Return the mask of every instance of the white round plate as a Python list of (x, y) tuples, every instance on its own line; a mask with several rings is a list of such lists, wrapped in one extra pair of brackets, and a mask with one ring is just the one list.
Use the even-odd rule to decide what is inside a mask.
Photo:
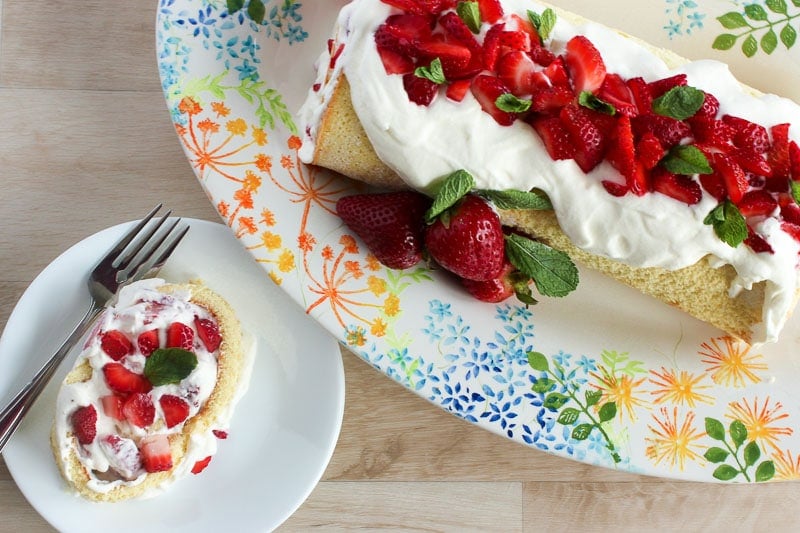
[[(440, 273), (421, 268), (395, 272), (379, 266), (334, 214), (338, 197), (359, 190), (352, 182), (299, 162), (300, 135), (295, 114), (315, 80), (314, 64), (325, 46), (344, 0), (245, 0), (243, 10), (227, 11), (238, 3), (191, 0), (160, 0), (156, 29), (159, 67), (164, 94), (180, 141), (199, 181), (223, 219), (270, 276), (310, 315), (353, 351), (385, 375), (456, 416), (535, 449), (584, 462), (627, 471), (689, 480), (747, 482), (800, 478), (800, 372), (795, 355), (800, 338), (800, 316), (788, 325), (779, 344), (750, 349), (684, 314), (595, 273), (582, 271), (579, 290), (564, 299), (545, 299), (530, 309), (511, 301), (494, 306), (475, 301)], [(558, 5), (691, 57), (724, 60), (737, 77), (759, 89), (800, 100), (800, 44), (796, 38), (800, 3), (796, 0), (619, 1), (552, 0)]]
[[(220, 441), (217, 454), (202, 474), (181, 479), (164, 493), (152, 499), (104, 504), (92, 503), (68, 493), (50, 451), (49, 438), (57, 389), (77, 354), (72, 353), (2, 452), (12, 476), (31, 505), (58, 530), (84, 533), (94, 531), (268, 531), (278, 526), (306, 499), (322, 475), (333, 452), (341, 424), (344, 400), (344, 375), (338, 344), (264, 276), (261, 270), (223, 225), (189, 218), (190, 231), (159, 275), (172, 283), (199, 277), (233, 305), (245, 330), (255, 337), (257, 345), (250, 387), (236, 408), (227, 440)], [(88, 271), (132, 223), (125, 223), (102, 231), (76, 244), (51, 263), (26, 290), (9, 319), (0, 342), (0, 398), (7, 398), (39, 367), (90, 304), (85, 282)]]

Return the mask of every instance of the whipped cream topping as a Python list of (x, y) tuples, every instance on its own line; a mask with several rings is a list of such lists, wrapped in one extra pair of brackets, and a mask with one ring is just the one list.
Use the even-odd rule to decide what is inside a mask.
[[(378, 157), (414, 189), (433, 192), (439, 179), (460, 168), (472, 173), (479, 188), (499, 190), (540, 188), (549, 195), (561, 228), (578, 248), (637, 267), (661, 267), (672, 271), (690, 265), (709, 255), (713, 266), (732, 265), (738, 273), (730, 288), (731, 297), (752, 288), (755, 283), (765, 282), (763, 321), (754, 331), (753, 342), (774, 342), (791, 312), (797, 286), (798, 243), (781, 229), (778, 220), (769, 218), (752, 228), (769, 242), (776, 253), (754, 253), (746, 246), (730, 247), (716, 236), (712, 227), (702, 222), (718, 202), (707, 193), (699, 204), (690, 206), (660, 194), (611, 196), (600, 183), (605, 179), (624, 181), (606, 161), (586, 175), (573, 160), (552, 161), (535, 131), (522, 120), (508, 126), (498, 125), (470, 93), (462, 102), (454, 102), (440, 95), (427, 107), (410, 103), (399, 75), (387, 75), (374, 44), (374, 31), (396, 10), (378, 0), (354, 0), (341, 10), (334, 33), (334, 41), (345, 45), (332, 70), (328, 70), (329, 55), (324, 52), (319, 62), (317, 83), (299, 113), (305, 136), (299, 157), (310, 163), (319, 121), (342, 71), (350, 83), (353, 106)], [(689, 84), (712, 94), (720, 101), (720, 113), (736, 115), (769, 128), (776, 124), (791, 122), (790, 138), (800, 140), (800, 107), (791, 100), (773, 95), (757, 95), (745, 89), (722, 62), (701, 60), (672, 69), (646, 47), (602, 25), (589, 22), (575, 23), (560, 16), (553, 30), (550, 48), (556, 54), (562, 53), (569, 38), (582, 33), (600, 50), (608, 70), (627, 78), (641, 76), (648, 82), (685, 72)], [(502, 0), (507, 18), (512, 12), (525, 17), (528, 9), (539, 13), (548, 7), (529, 0)]]
[[(143, 374), (146, 358), (137, 345), (136, 339), (140, 333), (155, 329), (159, 332), (159, 346), (166, 347), (166, 330), (171, 323), (180, 322), (194, 328), (195, 317), (216, 321), (208, 310), (190, 301), (191, 294), (187, 289), (166, 294), (157, 289), (166, 282), (160, 279), (147, 279), (122, 287), (115, 303), (107, 308), (97, 320), (87, 338), (75, 364), (75, 368), (88, 362), (92, 370), (91, 380), (63, 384), (57, 398), (55, 428), (58, 453), (63, 463), (74, 450), (89, 476), (88, 488), (99, 493), (106, 493), (118, 486), (134, 486), (143, 482), (147, 474), (142, 464), (138, 445), (145, 436), (157, 434), (171, 435), (182, 432), (184, 425), (204, 407), (216, 384), (219, 350), (209, 353), (195, 330), (193, 352), (197, 358), (197, 365), (191, 373), (178, 383), (154, 386), (149, 393), (156, 411), (153, 423), (143, 429), (125, 420), (118, 420), (105, 413), (102, 397), (113, 394), (104, 377), (103, 366), (113, 362), (121, 363), (128, 369), (138, 374)], [(160, 492), (170, 483), (188, 474), (196, 462), (216, 453), (218, 437), (215, 432), (227, 430), (236, 403), (247, 389), (252, 368), (253, 343), (248, 339), (251, 345), (246, 352), (247, 361), (234, 400), (205, 433), (193, 434), (185, 454), (170, 472), (169, 480), (148, 490), (142, 497), (152, 497)], [(79, 407), (93, 405), (97, 413), (96, 436), (90, 444), (80, 444), (72, 436), (71, 414)], [(134, 345), (134, 350), (119, 361), (114, 361), (101, 347), (102, 333), (112, 330), (124, 332)], [(186, 400), (190, 412), (184, 421), (168, 429), (159, 400), (163, 395), (172, 395)]]

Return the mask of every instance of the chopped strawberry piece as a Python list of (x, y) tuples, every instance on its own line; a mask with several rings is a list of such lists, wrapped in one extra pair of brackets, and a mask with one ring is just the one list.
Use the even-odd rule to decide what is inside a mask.
[(191, 474), (198, 474), (204, 470), (209, 464), (213, 456), (209, 456), (197, 461), (193, 466), (191, 470)]
[(543, 72), (545, 77), (549, 80), (550, 84), (556, 86), (570, 87), (569, 77), (567, 71), (566, 66), (562, 57), (558, 57), (546, 66)]
[(506, 53), (512, 51), (520, 51), (529, 52), (531, 49), (531, 42), (529, 34), (521, 30), (517, 30), (509, 31), (507, 30), (500, 33), (499, 42), (501, 49), (507, 48)]
[(546, 67), (550, 66), (557, 58), (555, 54), (548, 49), (542, 46), (537, 46), (533, 44), (529, 54), (535, 63), (541, 66)]
[(774, 254), (774, 251), (770, 244), (760, 235), (756, 233), (748, 226), (748, 237), (743, 242), (756, 253), (765, 253)]
[(762, 126), (745, 119), (730, 115), (723, 115), (722, 120), (733, 128), (734, 132), (733, 141), (736, 146), (759, 153), (764, 153), (770, 148), (770, 141), (768, 131)]
[(651, 174), (653, 190), (676, 199), (689, 205), (693, 205), (700, 202), (702, 198), (702, 192), (699, 184), (688, 176), (675, 174), (661, 167), (656, 167)]
[(212, 432), (217, 438), (223, 440), (227, 439), (228, 435), (226, 431), (218, 429), (213, 429)]
[(493, 76), (485, 75), (480, 75), (475, 77), (472, 83), (471, 88), (472, 93), (478, 101), (484, 111), (493, 117), (498, 124), (505, 126), (509, 126), (518, 118), (516, 113), (504, 111), (498, 108), (495, 102), (502, 95), (510, 92), (500, 79)]
[(221, 344), (222, 338), (218, 325), (216, 321), (195, 316), (194, 324), (201, 341), (209, 352), (213, 352), (217, 350)]
[(141, 354), (146, 357), (150, 356), (155, 349), (159, 348), (160, 341), (159, 340), (159, 333), (157, 329), (154, 329), (146, 331), (139, 334), (137, 338), (137, 344)]
[(641, 138), (636, 145), (636, 158), (646, 170), (651, 170), (658, 164), (665, 155), (665, 151), (659, 140), (654, 134), (647, 132)]
[(639, 113), (632, 92), (626, 83), (618, 74), (612, 73), (608, 73), (605, 78), (602, 85), (599, 90), (598, 97), (604, 101), (613, 105), (618, 114), (630, 117)]
[(107, 363), (102, 369), (107, 384), (112, 391), (123, 393), (148, 392), (152, 389), (152, 385), (144, 375), (133, 372), (119, 363)]
[(428, 14), (437, 15), (441, 12), (455, 7), (455, 0), (381, 0), (382, 2), (413, 14)]
[(772, 169), (770, 165), (763, 154), (748, 148), (736, 148), (729, 153), (745, 172), (749, 172), (760, 176), (771, 177), (773, 173)]
[(800, 226), (800, 206), (795, 202), (793, 198), (788, 198), (788, 202), (781, 204), (780, 209), (781, 218), (782, 218), (786, 221)]
[(479, 11), (480, 11), (482, 21), (493, 24), (502, 18), (504, 14), (504, 12), (499, 0), (478, 0)]
[(494, 71), (497, 59), (498, 59), (500, 50), (500, 38), (501, 34), (504, 30), (505, 24), (498, 24), (491, 27), (486, 33), (484, 37), (482, 54), (483, 66), (486, 70)]
[(781, 229), (788, 234), (793, 237), (796, 241), (800, 242), (800, 225), (785, 221), (781, 222)]
[(457, 43), (450, 43), (442, 41), (431, 40), (419, 43), (417, 46), (420, 58), (423, 63), (428, 63), (434, 59), (438, 58), (441, 62), (442, 68), (446, 79), (454, 79), (464, 76), (464, 70), (470, 63), (472, 57), (472, 53), (467, 47)]
[(773, 170), (773, 177), (780, 178), (789, 178), (791, 173), (791, 165), (789, 145), (789, 129), (790, 124), (779, 124), (771, 127), (772, 143), (771, 147), (767, 153), (767, 159)]
[(124, 420), (125, 418), (122, 409), (123, 401), (122, 397), (115, 394), (108, 394), (100, 398), (104, 414), (109, 417), (116, 420)]
[(765, 190), (754, 190), (746, 193), (742, 198), (737, 205), (742, 215), (746, 217), (763, 216), (768, 216), (774, 212), (778, 207), (778, 203), (776, 198), (772, 194)]
[(636, 138), (641, 138), (645, 133), (649, 132), (654, 134), (662, 144), (666, 150), (678, 144), (685, 138), (691, 136), (691, 130), (689, 125), (684, 122), (670, 117), (653, 114), (641, 115), (632, 118), (632, 124)]
[(718, 201), (721, 201), (727, 197), (727, 190), (725, 182), (720, 173), (714, 172), (709, 174), (703, 174), (699, 175), (699, 180), (702, 188)]
[(122, 406), (122, 413), (125, 419), (132, 424), (138, 427), (145, 428), (153, 423), (155, 416), (155, 407), (149, 394), (137, 392), (129, 395), (125, 400)]
[(609, 162), (625, 179), (628, 190), (640, 196), (649, 191), (649, 187), (647, 175), (643, 166), (636, 158), (634, 141), (630, 118), (622, 114), (616, 122), (610, 141), (606, 157)]
[(745, 174), (741, 167), (728, 155), (721, 153), (714, 153), (712, 156), (711, 165), (715, 172), (719, 173), (725, 184), (727, 195), (734, 204), (738, 204), (741, 200), (749, 187), (749, 183)]
[(534, 89), (534, 76), (537, 72), (537, 68), (534, 62), (525, 52), (519, 51), (513, 51), (503, 55), (496, 61), (496, 70), (498, 78), (506, 85), (510, 92), (518, 96), (530, 95)]
[(140, 444), (140, 451), (143, 465), (146, 471), (150, 473), (170, 470), (173, 464), (169, 440), (167, 434), (152, 434), (143, 438)]
[(648, 114), (652, 112), (652, 100), (653, 100), (646, 82), (643, 78), (639, 77), (628, 79), (626, 83), (631, 92), (635, 104), (638, 110), (639, 114)]
[(448, 84), (446, 91), (446, 97), (457, 102), (461, 102), (469, 91), (471, 83), (471, 80), (467, 79), (462, 79), (460, 80), (456, 80)]
[(574, 159), (581, 169), (587, 173), (597, 166), (604, 158), (608, 138), (595, 123), (592, 116), (594, 112), (576, 104), (571, 104), (562, 108), (559, 114), (562, 124), (569, 134), (575, 150)]
[(159, 403), (162, 410), (165, 422), (168, 428), (171, 428), (185, 421), (189, 414), (190, 407), (186, 401), (176, 395), (164, 394), (159, 399)]
[(630, 192), (627, 185), (608, 180), (602, 180), (601, 183), (607, 192), (613, 196), (617, 197), (621, 197)]
[(688, 82), (687, 76), (684, 74), (679, 74), (652, 82), (647, 85), (651, 98), (655, 99), (658, 98), (672, 89), (678, 86), (685, 86)]
[(727, 151), (732, 147), (733, 140), (735, 133), (734, 128), (725, 122), (714, 118), (703, 116), (700, 117), (696, 116), (690, 119), (692, 132), (697, 142), (718, 148)]
[(90, 404), (88, 405), (79, 407), (71, 414), (70, 419), (73, 433), (80, 444), (87, 445), (92, 443), (96, 436), (97, 413), (95, 407)]
[(720, 105), (718, 100), (712, 93), (704, 92), (705, 96), (703, 104), (693, 117), (694, 118), (702, 117), (715, 119), (719, 111)]
[(190, 326), (180, 322), (174, 322), (168, 326), (166, 347), (175, 347), (184, 349), (190, 351), (192, 351), (194, 347), (194, 332)]
[(133, 345), (126, 335), (117, 329), (104, 332), (101, 337), (101, 350), (115, 361), (119, 361), (129, 354), (133, 353)]
[(479, 53), (481, 46), (465, 22), (454, 12), (448, 12), (441, 16), (438, 21), (444, 32), (447, 41), (458, 43), (468, 48), (474, 54)]
[(548, 153), (553, 160), (563, 160), (574, 158), (575, 150), (569, 132), (565, 129), (558, 117), (537, 117), (531, 121), (531, 124), (541, 138)]
[(601, 87), (606, 76), (606, 67), (600, 53), (588, 38), (582, 35), (578, 35), (569, 40), (566, 45), (565, 62), (570, 75), (575, 93), (579, 94), (584, 91), (594, 92)]
[(416, 54), (416, 44), (421, 41), (430, 39), (432, 35), (432, 26), (433, 20), (430, 16), (407, 14), (392, 15), (381, 25), (377, 28), (374, 37), (376, 44), (379, 48), (387, 49), (408, 57)]
[(790, 168), (791, 178), (796, 181), (800, 180), (800, 147), (797, 142), (791, 140), (789, 144)]
[(410, 101), (418, 105), (427, 106), (432, 102), (438, 93), (439, 85), (426, 78), (419, 77), (412, 73), (403, 75), (403, 85)]
[(514, 29), (523, 31), (529, 35), (532, 46), (541, 46), (541, 37), (529, 19), (518, 15), (516, 13), (512, 13), (509, 18), (510, 23), (506, 24), (509, 29)]
[(548, 86), (534, 91), (531, 98), (531, 110), (540, 113), (546, 113), (555, 111), (573, 102), (575, 98), (571, 90), (566, 87), (558, 86)]
[(410, 57), (385, 46), (378, 46), (377, 50), (387, 74), (404, 74), (413, 72), (415, 68), (415, 63)]

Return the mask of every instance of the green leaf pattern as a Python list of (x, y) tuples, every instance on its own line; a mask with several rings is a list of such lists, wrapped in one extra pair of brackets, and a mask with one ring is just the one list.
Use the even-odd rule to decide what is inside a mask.
[(722, 51), (732, 50), (738, 45), (742, 53), (748, 58), (754, 57), (760, 51), (768, 55), (783, 47), (788, 50), (795, 45), (800, 24), (800, 0), (791, 0), (791, 6), (784, 0), (766, 0), (763, 6), (755, 3), (744, 6), (741, 12), (733, 11), (725, 13), (716, 19), (725, 31), (716, 36), (711, 48)]

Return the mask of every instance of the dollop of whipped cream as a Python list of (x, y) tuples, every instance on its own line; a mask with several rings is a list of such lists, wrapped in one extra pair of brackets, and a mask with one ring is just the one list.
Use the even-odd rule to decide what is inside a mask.
[[(208, 310), (190, 301), (191, 293), (187, 290), (164, 293), (157, 289), (166, 283), (161, 279), (147, 279), (123, 287), (117, 295), (116, 302), (105, 309), (93, 326), (75, 363), (75, 368), (88, 363), (92, 370), (91, 379), (63, 384), (57, 397), (54, 435), (59, 456), (64, 463), (74, 451), (90, 478), (88, 488), (99, 493), (106, 493), (119, 486), (134, 486), (143, 482), (147, 474), (143, 466), (138, 445), (144, 437), (156, 434), (172, 435), (182, 432), (185, 424), (205, 406), (217, 382), (219, 349), (209, 352), (195, 330), (193, 352), (197, 357), (197, 365), (188, 376), (177, 383), (154, 386), (149, 393), (155, 410), (154, 422), (145, 428), (139, 427), (126, 420), (118, 420), (105, 412), (102, 397), (113, 394), (104, 377), (103, 366), (113, 362), (122, 363), (127, 369), (142, 375), (146, 360), (136, 343), (139, 334), (156, 329), (159, 333), (159, 346), (166, 347), (166, 330), (171, 323), (180, 322), (194, 328), (195, 318), (217, 321)], [(247, 360), (235, 398), (218, 419), (212, 422), (207, 432), (193, 434), (185, 454), (171, 471), (168, 481), (147, 490), (141, 498), (149, 498), (161, 492), (170, 483), (188, 474), (196, 462), (216, 454), (218, 436), (227, 429), (236, 403), (247, 389), (252, 368), (252, 344), (246, 353)], [(96, 436), (90, 444), (80, 444), (72, 436), (71, 415), (78, 407), (93, 405), (97, 413)], [(134, 345), (134, 350), (119, 361), (112, 359), (101, 347), (102, 333), (113, 330), (124, 332)], [(159, 399), (166, 394), (185, 399), (190, 412), (184, 421), (170, 428), (166, 426)], [(70, 476), (70, 469), (65, 469), (64, 475)]]
[[(334, 33), (334, 42), (345, 43), (332, 71), (328, 69), (329, 55), (324, 53), (319, 63), (317, 83), (299, 112), (305, 133), (300, 159), (311, 162), (319, 122), (340, 73), (344, 73), (350, 83), (353, 106), (378, 157), (412, 188), (433, 193), (440, 178), (462, 168), (473, 174), (478, 188), (499, 190), (540, 188), (549, 195), (561, 228), (578, 248), (637, 267), (661, 267), (672, 271), (691, 265), (709, 255), (713, 266), (732, 265), (738, 273), (729, 290), (732, 297), (765, 281), (763, 321), (754, 331), (753, 342), (774, 342), (792, 310), (797, 287), (798, 243), (781, 229), (777, 219), (768, 219), (752, 228), (770, 242), (775, 254), (755, 254), (746, 246), (731, 247), (719, 239), (703, 219), (718, 203), (708, 193), (693, 207), (659, 194), (611, 196), (600, 182), (618, 174), (606, 161), (586, 175), (573, 160), (552, 161), (535, 131), (522, 120), (508, 126), (498, 125), (470, 93), (461, 103), (439, 96), (428, 108), (409, 102), (400, 76), (387, 75), (374, 44), (374, 31), (395, 10), (378, 0), (355, 0), (341, 10)], [(552, 32), (551, 51), (561, 54), (569, 38), (585, 34), (601, 53), (609, 72), (615, 72), (625, 78), (640, 76), (649, 82), (685, 72), (688, 84), (713, 94), (720, 101), (720, 112), (740, 116), (769, 128), (776, 124), (791, 122), (790, 138), (800, 139), (800, 107), (790, 99), (747, 91), (720, 61), (700, 60), (671, 69), (645, 46), (603, 25), (590, 22), (575, 23), (560, 16)], [(512, 12), (525, 17), (528, 9), (540, 13), (547, 7), (529, 0), (502, 0), (507, 18)]]

